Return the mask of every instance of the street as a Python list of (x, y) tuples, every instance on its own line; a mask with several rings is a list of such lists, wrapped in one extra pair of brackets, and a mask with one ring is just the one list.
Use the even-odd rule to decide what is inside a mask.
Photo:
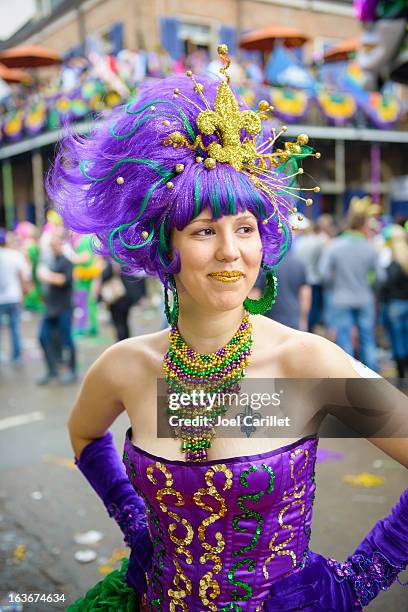
[[(79, 386), (61, 386), (37, 387), (34, 380), (42, 374), (41, 356), (36, 341), (37, 318), (23, 323), (24, 364), (16, 371), (3, 361), (0, 373), (0, 432), (1, 456), (0, 513), (1, 602), (4, 606), (9, 593), (65, 594), (65, 603), (26, 603), (21, 610), (62, 610), (103, 577), (103, 572), (120, 567), (119, 557), (125, 549), (119, 529), (107, 515), (102, 504), (75, 467), (65, 423)], [(321, 439), (316, 475), (317, 490), (312, 528), (311, 549), (322, 554), (342, 561), (350, 554), (376, 521), (387, 514), (407, 484), (407, 471), (365, 440)], [(106, 322), (99, 337), (77, 339), (81, 377), (91, 363), (112, 340), (112, 333)], [(402, 586), (394, 584), (391, 590), (379, 596), (369, 608), (374, 611), (395, 612), (405, 609), (407, 594)], [(132, 332), (137, 333), (157, 329), (157, 318), (135, 309), (132, 316)], [(128, 418), (123, 414), (112, 427), (118, 450), (122, 450)], [(103, 535), (99, 543), (83, 545), (75, 542), (74, 535), (92, 530), (100, 531)], [(96, 551), (96, 559), (88, 563), (81, 563), (75, 559), (75, 552), (86, 549)], [(360, 477), (360, 484), (352, 477), (366, 472), (374, 477)], [(402, 581), (408, 579), (407, 571), (400, 575)]]

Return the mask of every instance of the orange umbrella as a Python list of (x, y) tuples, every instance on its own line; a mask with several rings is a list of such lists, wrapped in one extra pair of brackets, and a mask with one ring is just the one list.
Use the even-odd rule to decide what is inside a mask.
[(332, 47), (323, 54), (322, 60), (326, 62), (332, 62), (345, 60), (349, 59), (350, 55), (356, 52), (360, 46), (360, 40), (357, 38), (349, 38), (336, 45)]
[(254, 31), (253, 31), (241, 37), (239, 41), (239, 46), (248, 50), (271, 51), (273, 48), (276, 41), (281, 40), (286, 47), (298, 47), (303, 45), (309, 38), (302, 31), (292, 28), (281, 26), (271, 26)]
[(0, 53), (0, 62), (10, 68), (33, 68), (52, 65), (61, 63), (62, 59), (59, 53), (54, 50), (48, 48), (35, 45), (31, 45), (27, 46), (23, 45), (7, 49)]
[(23, 71), (24, 70), (12, 69), (8, 68), (4, 65), (0, 63), (0, 79), (6, 82), (11, 83), (18, 83), (29, 84), (32, 80), (29, 74)]

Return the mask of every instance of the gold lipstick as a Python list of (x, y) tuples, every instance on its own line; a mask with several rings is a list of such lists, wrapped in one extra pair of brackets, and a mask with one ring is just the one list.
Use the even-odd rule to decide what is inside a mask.
[(216, 272), (209, 274), (210, 277), (221, 282), (227, 283), (236, 282), (242, 277), (244, 276), (242, 272), (238, 271), (223, 271), (221, 272)]

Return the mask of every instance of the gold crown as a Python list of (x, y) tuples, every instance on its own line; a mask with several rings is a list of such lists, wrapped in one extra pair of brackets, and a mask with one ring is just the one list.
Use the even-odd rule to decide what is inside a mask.
[[(171, 133), (162, 140), (163, 145), (178, 148), (186, 147), (192, 150), (199, 148), (208, 154), (208, 158), (196, 157), (197, 164), (203, 162), (208, 170), (214, 169), (218, 163), (229, 163), (232, 167), (248, 176), (254, 185), (268, 195), (274, 205), (274, 212), (263, 223), (276, 216), (278, 220), (278, 227), (282, 228), (281, 217), (278, 202), (292, 214), (298, 210), (280, 196), (284, 194), (305, 202), (308, 206), (313, 203), (312, 199), (303, 197), (299, 192), (308, 191), (320, 192), (320, 187), (302, 188), (288, 183), (289, 178), (295, 180), (297, 176), (303, 174), (303, 168), (298, 167), (298, 160), (307, 157), (320, 158), (320, 153), (316, 153), (307, 145), (310, 138), (305, 134), (300, 134), (294, 142), (285, 142), (284, 148), (272, 150), (276, 142), (288, 128), (284, 125), (277, 134), (275, 129), (270, 130), (272, 134), (258, 146), (257, 138), (262, 131), (262, 121), (269, 119), (273, 107), (264, 99), (258, 104), (258, 112), (250, 110), (239, 110), (243, 103), (238, 101), (229, 86), (230, 78), (228, 71), (231, 61), (228, 55), (228, 46), (223, 44), (218, 47), (218, 53), (223, 64), (219, 71), (225, 78), (218, 87), (213, 109), (204, 94), (205, 86), (198, 82), (190, 70), (185, 74), (193, 80), (194, 91), (198, 93), (204, 104), (204, 109), (178, 89), (174, 89), (174, 95), (182, 97), (200, 110), (196, 122), (200, 134), (196, 136), (194, 142), (190, 142), (186, 135), (177, 131)], [(296, 171), (289, 174), (277, 171), (292, 160)], [(216, 135), (217, 139), (206, 146), (203, 142), (202, 136)], [(241, 140), (242, 129), (248, 134)], [(299, 221), (304, 218), (299, 214)]]

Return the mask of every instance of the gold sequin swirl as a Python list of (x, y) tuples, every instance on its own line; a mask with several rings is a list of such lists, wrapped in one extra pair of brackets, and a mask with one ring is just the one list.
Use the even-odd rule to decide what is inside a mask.
[[(306, 469), (309, 459), (309, 450), (297, 447), (290, 455), (290, 477), (293, 483), (293, 491), (289, 491), (285, 490), (282, 497), (283, 500), (288, 500), (291, 496), (293, 499), (281, 509), (278, 515), (278, 522), (281, 527), (289, 532), (287, 539), (282, 542), (275, 544), (279, 534), (275, 531), (268, 545), (269, 549), (273, 552), (265, 560), (263, 567), (263, 573), (266, 579), (270, 578), (266, 565), (276, 556), (290, 556), (292, 560), (292, 568), (296, 566), (297, 560), (295, 551), (291, 550), (284, 550), (287, 545), (294, 539), (294, 529), (293, 525), (284, 523), (284, 516), (287, 511), (296, 505), (300, 505), (300, 515), (304, 515), (305, 507), (304, 503), (301, 499), (306, 491), (306, 482), (300, 483), (297, 480)], [(303, 453), (305, 459), (303, 463), (295, 473), (295, 463), (294, 458)]]
[[(299, 498), (303, 496), (305, 492), (306, 484), (305, 482), (298, 483), (298, 479), (306, 469), (309, 459), (309, 453), (308, 449), (299, 448), (294, 450), (291, 454), (290, 465), (290, 475), (294, 485), (293, 487), (294, 491), (289, 493), (289, 496), (286, 491), (284, 492), (283, 499), (287, 499), (292, 494), (295, 498)], [(295, 465), (294, 458), (300, 454), (304, 454), (304, 461), (302, 465), (298, 468), (295, 475)]]
[[(175, 523), (170, 523), (168, 527), (168, 534), (171, 541), (176, 544), (175, 553), (180, 557), (184, 555), (188, 564), (192, 564), (193, 559), (191, 553), (187, 547), (191, 544), (194, 534), (192, 526), (185, 518), (181, 518), (177, 513), (169, 510), (167, 505), (163, 501), (164, 496), (175, 496), (176, 500), (172, 502), (176, 506), (180, 506), (184, 505), (184, 499), (182, 493), (173, 489), (173, 477), (170, 471), (165, 465), (160, 462), (156, 462), (147, 467), (146, 472), (147, 478), (154, 484), (158, 483), (157, 479), (154, 475), (155, 469), (164, 475), (166, 486), (156, 492), (156, 498), (163, 513), (165, 513), (176, 521)], [(173, 584), (176, 589), (168, 589), (168, 595), (172, 600), (170, 603), (170, 610), (176, 611), (177, 607), (183, 610), (188, 610), (183, 599), (192, 592), (192, 585), (191, 581), (184, 573), (177, 559), (173, 557), (173, 561), (176, 572), (173, 578)], [(185, 529), (186, 533), (183, 538), (177, 537), (174, 533), (180, 523)]]
[[(212, 570), (207, 571), (200, 579), (199, 588), (199, 594), (202, 604), (209, 610), (216, 612), (218, 608), (212, 600), (216, 599), (220, 593), (220, 587), (218, 582), (213, 576), (221, 571), (222, 567), (222, 563), (218, 553), (222, 552), (225, 547), (225, 541), (221, 532), (215, 532), (216, 543), (213, 545), (206, 541), (206, 536), (205, 531), (208, 526), (221, 518), (226, 514), (227, 510), (225, 499), (218, 491), (214, 484), (213, 480), (215, 473), (221, 472), (225, 475), (225, 480), (222, 492), (232, 487), (232, 471), (224, 464), (216, 464), (207, 470), (205, 476), (207, 487), (200, 488), (193, 496), (195, 503), (200, 507), (211, 512), (210, 516), (203, 519), (198, 528), (198, 537), (201, 542), (202, 547), (207, 551), (200, 558), (200, 563), (204, 564), (210, 559), (213, 563)], [(217, 512), (210, 506), (201, 500), (202, 496), (213, 497), (219, 502), (219, 508)], [(208, 594), (209, 589), (213, 590)]]

